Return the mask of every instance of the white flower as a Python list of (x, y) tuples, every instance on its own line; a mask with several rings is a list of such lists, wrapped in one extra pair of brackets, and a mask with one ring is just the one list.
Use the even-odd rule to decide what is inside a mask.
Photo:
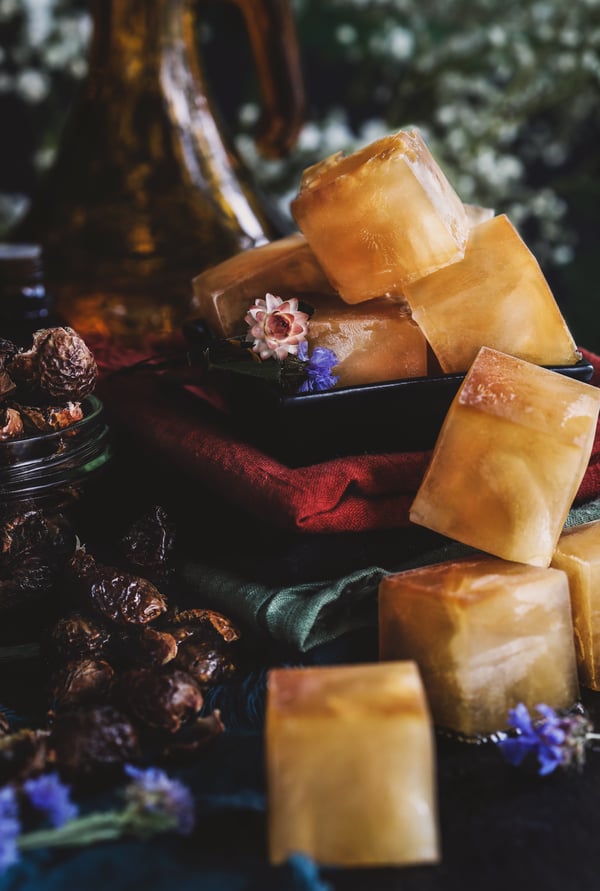
[(298, 351), (298, 345), (305, 340), (308, 332), (308, 315), (298, 310), (298, 300), (294, 298), (284, 300), (267, 292), (265, 300), (257, 298), (254, 305), (249, 310), (245, 318), (246, 323), (251, 327), (246, 337), (247, 341), (253, 341), (253, 350), (263, 359), (274, 357), (283, 360), (289, 354), (295, 355)]

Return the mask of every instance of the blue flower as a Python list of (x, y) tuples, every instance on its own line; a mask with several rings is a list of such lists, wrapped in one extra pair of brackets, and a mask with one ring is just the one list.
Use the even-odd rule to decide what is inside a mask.
[(322, 881), (319, 867), (313, 859), (302, 853), (292, 853), (287, 860), (287, 864), (291, 871), (292, 877), (292, 885), (293, 891), (332, 891), (330, 884)]
[(298, 351), (297, 355), (300, 360), (307, 363), (305, 369), (307, 376), (306, 380), (298, 387), (298, 392), (318, 392), (333, 388), (338, 381), (338, 377), (332, 374), (332, 369), (340, 363), (334, 351), (323, 347), (315, 347), (309, 358), (307, 341), (304, 341), (298, 345)]
[(57, 828), (78, 816), (78, 807), (70, 800), (70, 788), (62, 783), (57, 773), (42, 775), (34, 779), (27, 780), (23, 785), (23, 790), (31, 803), (36, 809), (44, 813), (53, 827)]
[(19, 861), (18, 838), (21, 831), (21, 827), (18, 817), (18, 803), (14, 789), (8, 785), (0, 790), (0, 871), (5, 869)]
[(180, 782), (169, 778), (165, 772), (157, 768), (140, 769), (127, 764), (125, 771), (133, 781), (126, 790), (126, 797), (135, 813), (143, 819), (144, 815), (153, 815), (166, 818), (173, 824), (172, 829), (183, 835), (188, 835), (192, 832), (195, 822), (194, 801), (188, 788)]
[(539, 764), (538, 774), (546, 775), (552, 772), (558, 767), (572, 764), (583, 765), (585, 758), (585, 749), (588, 739), (593, 738), (590, 733), (591, 725), (584, 715), (560, 715), (549, 706), (542, 704), (535, 706), (542, 718), (534, 722), (531, 717), (527, 708), (522, 702), (515, 707), (509, 711), (509, 725), (517, 731), (518, 735), (500, 740), (499, 746), (506, 760), (513, 765), (520, 765), (529, 754), (535, 756)]

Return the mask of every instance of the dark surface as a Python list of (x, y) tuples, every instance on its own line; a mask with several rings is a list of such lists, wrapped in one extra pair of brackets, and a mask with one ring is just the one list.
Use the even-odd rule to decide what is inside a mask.
[[(436, 737), (439, 814), (442, 848), (441, 864), (391, 869), (323, 869), (322, 875), (336, 891), (393, 891), (450, 891), (468, 889), (529, 889), (538, 885), (549, 891), (597, 889), (600, 866), (600, 848), (597, 843), (598, 803), (600, 799), (600, 752), (591, 751), (582, 773), (559, 771), (543, 779), (530, 770), (505, 765), (495, 744), (464, 744), (440, 736)], [(134, 842), (103, 845), (83, 851), (30, 857), (0, 880), (0, 888), (26, 890), (85, 886), (88, 891), (110, 887), (154, 889), (200, 887), (206, 891), (243, 888), (293, 889), (290, 876), (282, 869), (267, 865), (262, 735), (259, 728), (225, 732), (194, 764), (175, 771), (189, 785), (197, 797), (201, 816), (193, 840), (159, 838), (146, 845)], [(592, 716), (600, 716), (599, 694), (585, 693), (583, 698)], [(2, 692), (8, 704), (23, 705), (22, 696), (11, 702), (10, 684), (3, 673)]]

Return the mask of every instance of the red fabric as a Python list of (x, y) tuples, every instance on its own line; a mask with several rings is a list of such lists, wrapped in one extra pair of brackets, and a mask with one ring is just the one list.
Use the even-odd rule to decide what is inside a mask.
[[(290, 468), (242, 440), (229, 428), (227, 417), (210, 402), (183, 390), (167, 389), (156, 376), (145, 374), (115, 375), (104, 374), (100, 382), (99, 394), (104, 400), (113, 422), (124, 429), (145, 452), (179, 471), (184, 477), (222, 495), (224, 499), (277, 528), (311, 533), (361, 531), (408, 526), (408, 512), (429, 460), (429, 452), (363, 455), (340, 458), (306, 467)], [(576, 500), (580, 504), (600, 495), (600, 429), (597, 429), (593, 452)], [(582, 350), (595, 369), (593, 384), (600, 387), (600, 357)]]

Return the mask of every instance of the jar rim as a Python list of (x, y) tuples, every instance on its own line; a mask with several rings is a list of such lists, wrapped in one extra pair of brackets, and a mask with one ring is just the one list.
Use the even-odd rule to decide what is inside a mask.
[(82, 401), (84, 412), (83, 418), (60, 430), (28, 437), (17, 438), (0, 443), (0, 495), (6, 499), (28, 497), (66, 487), (76, 487), (101, 468), (114, 456), (109, 429), (105, 421), (103, 404), (97, 396), (91, 394)]

